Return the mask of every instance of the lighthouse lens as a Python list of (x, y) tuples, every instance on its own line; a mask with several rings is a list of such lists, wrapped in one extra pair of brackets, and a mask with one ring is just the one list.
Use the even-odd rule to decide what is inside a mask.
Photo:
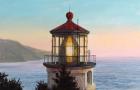
[(69, 36), (67, 37), (66, 46), (66, 52), (67, 62), (72, 62), (73, 49), (72, 45), (73, 47), (73, 41), (71, 36)]

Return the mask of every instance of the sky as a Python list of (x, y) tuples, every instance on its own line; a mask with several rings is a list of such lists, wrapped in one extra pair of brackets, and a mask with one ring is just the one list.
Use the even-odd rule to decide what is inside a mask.
[(48, 32), (52, 29), (66, 22), (66, 19), (65, 14), (69, 11), (69, 7), (74, 14), (74, 18), (73, 21), (77, 23), (77, 19), (79, 19), (79, 25), (89, 30), (90, 31), (89, 40), (89, 50), (91, 50), (92, 54), (95, 54), (100, 57), (108, 57), (112, 56), (127, 57), (139, 57), (140, 55), (140, 0), (0, 0), (0, 38), (3, 39), (9, 39), (16, 40), (20, 42), (25, 45), (31, 46), (40, 49), (47, 50), (51, 50), (51, 34)]

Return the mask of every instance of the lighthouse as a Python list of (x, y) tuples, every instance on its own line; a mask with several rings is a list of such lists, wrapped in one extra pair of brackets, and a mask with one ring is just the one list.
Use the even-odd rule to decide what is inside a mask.
[(70, 71), (71, 71), (71, 75), (75, 77), (77, 84), (80, 89), (81, 90), (95, 90), (95, 84), (93, 75), (96, 64), (96, 56), (89, 53), (88, 44), (88, 37), (89, 31), (85, 29), (79, 25), (74, 23), (72, 19), (73, 19), (74, 15), (73, 13), (69, 11), (66, 14), (67, 21), (63, 24), (51, 30), (50, 32), (52, 35), (52, 48), (51, 55), (45, 55), (43, 65), (46, 67), (48, 79), (48, 87), (51, 88), (56, 83), (51, 79), (54, 78), (55, 78), (55, 73), (58, 72), (58, 71), (61, 66), (61, 64), (65, 64)]

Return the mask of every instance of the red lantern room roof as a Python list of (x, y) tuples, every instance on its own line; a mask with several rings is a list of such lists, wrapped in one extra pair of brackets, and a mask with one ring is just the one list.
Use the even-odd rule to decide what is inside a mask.
[(72, 21), (73, 17), (74, 16), (72, 12), (68, 12), (67, 14), (66, 12), (66, 16), (67, 20), (66, 23), (63, 24), (51, 30), (50, 33), (54, 34), (57, 33), (78, 33), (76, 32), (80, 33), (83, 33), (88, 34), (89, 32), (89, 31), (85, 29), (77, 24), (76, 24)]

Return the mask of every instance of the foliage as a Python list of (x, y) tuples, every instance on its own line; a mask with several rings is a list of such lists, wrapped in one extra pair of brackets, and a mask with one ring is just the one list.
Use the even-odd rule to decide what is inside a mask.
[(19, 80), (12, 79), (8, 79), (8, 75), (4, 73), (0, 73), (0, 90), (22, 90), (21, 81)]
[(53, 86), (53, 90), (80, 90), (77, 86), (77, 81), (76, 83), (75, 77), (71, 76), (71, 72), (66, 69), (68, 68), (64, 65), (62, 65), (59, 71), (59, 72), (56, 73), (56, 78), (53, 79), (56, 84), (56, 85)]
[(49, 90), (47, 83), (43, 81), (41, 81), (37, 82), (37, 84), (35, 90)]

